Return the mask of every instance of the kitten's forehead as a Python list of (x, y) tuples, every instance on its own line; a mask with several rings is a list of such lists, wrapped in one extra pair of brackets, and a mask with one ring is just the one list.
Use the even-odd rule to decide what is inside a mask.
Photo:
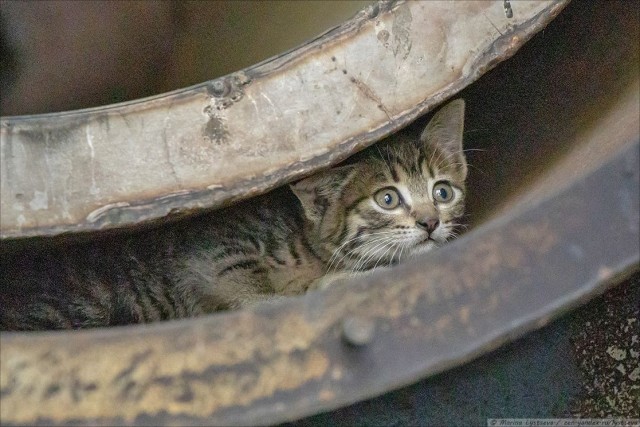
[(382, 180), (393, 183), (403, 183), (410, 188), (424, 186), (424, 182), (431, 179), (442, 178), (461, 184), (464, 182), (463, 164), (458, 155), (453, 155), (439, 147), (420, 144), (414, 142), (408, 143), (398, 142), (382, 145), (377, 151), (378, 155), (374, 166), (378, 180)]
[(435, 177), (439, 175), (447, 175), (449, 180), (460, 183), (464, 182), (466, 178), (466, 162), (463, 152), (451, 153), (437, 146), (428, 146), (424, 148), (426, 153), (422, 166), (426, 169), (431, 176)]
[(422, 174), (421, 165), (425, 156), (423, 152), (413, 143), (404, 143), (404, 141), (396, 141), (395, 143), (383, 145), (378, 151), (379, 157), (376, 167), (383, 171), (385, 176), (390, 176), (392, 180), (396, 182), (407, 181), (413, 176)]

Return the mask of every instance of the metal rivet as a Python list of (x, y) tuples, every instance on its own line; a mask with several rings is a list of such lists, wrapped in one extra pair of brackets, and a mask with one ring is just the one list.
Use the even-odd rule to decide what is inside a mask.
[(367, 318), (360, 316), (350, 316), (343, 321), (342, 326), (342, 337), (349, 345), (360, 347), (368, 344), (373, 340), (375, 329), (375, 323), (373, 319)]
[(216, 97), (222, 97), (227, 95), (229, 91), (229, 88), (227, 82), (223, 79), (219, 79), (214, 81), (213, 81), (210, 86), (210, 94)]

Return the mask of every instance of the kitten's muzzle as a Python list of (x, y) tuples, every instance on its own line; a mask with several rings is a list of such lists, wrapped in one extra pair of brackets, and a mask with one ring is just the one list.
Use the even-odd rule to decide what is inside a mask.
[(420, 228), (426, 231), (430, 234), (434, 232), (437, 228), (439, 226), (440, 222), (438, 218), (431, 217), (428, 217), (417, 220), (416, 221), (416, 225)]

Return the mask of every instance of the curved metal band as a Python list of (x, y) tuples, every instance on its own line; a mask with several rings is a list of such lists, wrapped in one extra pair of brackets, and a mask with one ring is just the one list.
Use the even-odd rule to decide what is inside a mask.
[(160, 96), (116, 105), (80, 111), (0, 119), (0, 212), (0, 237), (19, 238), (129, 226), (199, 209), (219, 207), (262, 192), (336, 162), (405, 125), (472, 82), (497, 63), (509, 57), (557, 14), (568, 1), (521, 1), (513, 18), (506, 18), (501, 1), (469, 2), (462, 6), (449, 2), (381, 2), (368, 8), (346, 23), (291, 51), (232, 75)]

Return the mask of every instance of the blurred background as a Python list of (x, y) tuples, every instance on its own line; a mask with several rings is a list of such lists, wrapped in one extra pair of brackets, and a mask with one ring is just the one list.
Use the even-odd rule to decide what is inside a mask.
[(343, 22), (372, 1), (70, 1), (27, 1), (1, 0), (0, 5), (0, 115), (20, 115), (62, 111), (97, 106), (135, 99), (189, 86), (242, 69), (292, 48)]

